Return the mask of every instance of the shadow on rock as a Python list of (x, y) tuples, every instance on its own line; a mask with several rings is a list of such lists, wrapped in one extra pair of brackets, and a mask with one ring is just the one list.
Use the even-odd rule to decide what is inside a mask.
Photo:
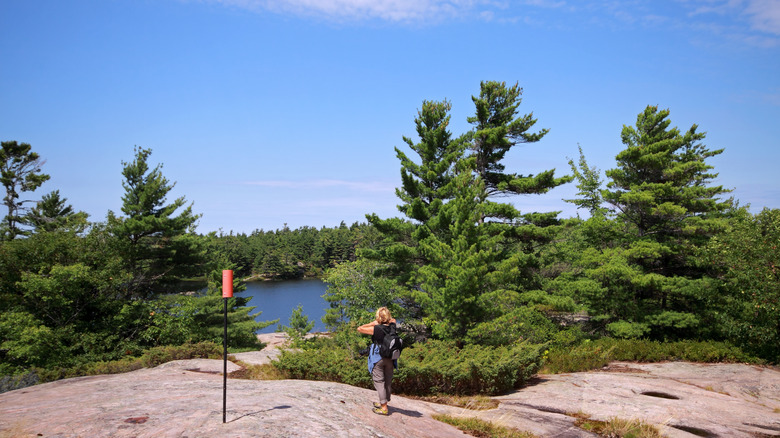
[(288, 409), (292, 408), (292, 406), (286, 405), (282, 405), (280, 406), (276, 406), (272, 408), (257, 411), (248, 413), (244, 413), (243, 415), (240, 415), (228, 421), (227, 422), (227, 423), (231, 423), (246, 417), (252, 416), (271, 411), (276, 410), (284, 409)]
[(423, 417), (423, 414), (417, 411), (402, 409), (395, 407), (389, 407), (389, 413), (392, 414), (398, 413), (399, 414), (407, 416), (412, 417), (418, 418)]

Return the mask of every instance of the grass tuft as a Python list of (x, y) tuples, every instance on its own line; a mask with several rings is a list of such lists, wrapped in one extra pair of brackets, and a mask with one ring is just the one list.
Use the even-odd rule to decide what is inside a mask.
[(471, 410), (488, 410), (497, 408), (499, 404), (498, 401), (486, 396), (457, 396), (453, 395), (439, 394), (440, 395), (424, 396), (407, 396), (405, 397), (432, 403), (434, 403), (463, 408)]
[(270, 364), (261, 364), (263, 365), (250, 364), (240, 361), (233, 361), (242, 368), (227, 375), (230, 378), (252, 380), (284, 380), (286, 377), (282, 371)]
[(496, 425), (487, 421), (472, 417), (455, 417), (443, 414), (434, 414), (433, 418), (437, 420), (451, 425), (472, 436), (480, 438), (538, 438), (537, 436), (529, 432), (517, 430), (513, 428)]
[(577, 418), (574, 424), (580, 428), (606, 438), (662, 438), (663, 436), (657, 427), (638, 420), (629, 420), (613, 417), (606, 421), (592, 420), (586, 413), (578, 412), (570, 416)]

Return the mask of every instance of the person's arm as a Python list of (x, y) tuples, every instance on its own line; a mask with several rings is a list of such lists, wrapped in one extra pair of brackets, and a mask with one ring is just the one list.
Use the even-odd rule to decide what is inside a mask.
[(378, 324), (379, 323), (375, 320), (371, 322), (363, 325), (362, 325), (357, 328), (357, 331), (362, 334), (371, 335), (375, 334), (374, 333), (374, 326)]

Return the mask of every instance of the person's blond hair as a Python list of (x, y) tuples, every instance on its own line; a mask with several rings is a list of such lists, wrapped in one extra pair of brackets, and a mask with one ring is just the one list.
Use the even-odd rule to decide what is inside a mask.
[(385, 324), (389, 322), (392, 318), (391, 314), (388, 308), (386, 307), (382, 307), (376, 310), (376, 321), (380, 324)]

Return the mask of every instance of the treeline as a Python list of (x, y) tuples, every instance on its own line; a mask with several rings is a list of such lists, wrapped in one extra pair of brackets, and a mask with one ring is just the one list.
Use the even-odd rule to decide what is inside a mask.
[(289, 279), (321, 276), (325, 270), (344, 262), (355, 260), (357, 251), (360, 247), (370, 245), (379, 240), (379, 235), (374, 228), (364, 223), (354, 223), (348, 227), (343, 221), (338, 227), (332, 228), (324, 227), (320, 229), (305, 226), (291, 231), (286, 225), (281, 229), (273, 231), (257, 230), (249, 234), (241, 233), (237, 234), (211, 233), (207, 236), (213, 248), (226, 256), (236, 267), (235, 272), (243, 278)]

